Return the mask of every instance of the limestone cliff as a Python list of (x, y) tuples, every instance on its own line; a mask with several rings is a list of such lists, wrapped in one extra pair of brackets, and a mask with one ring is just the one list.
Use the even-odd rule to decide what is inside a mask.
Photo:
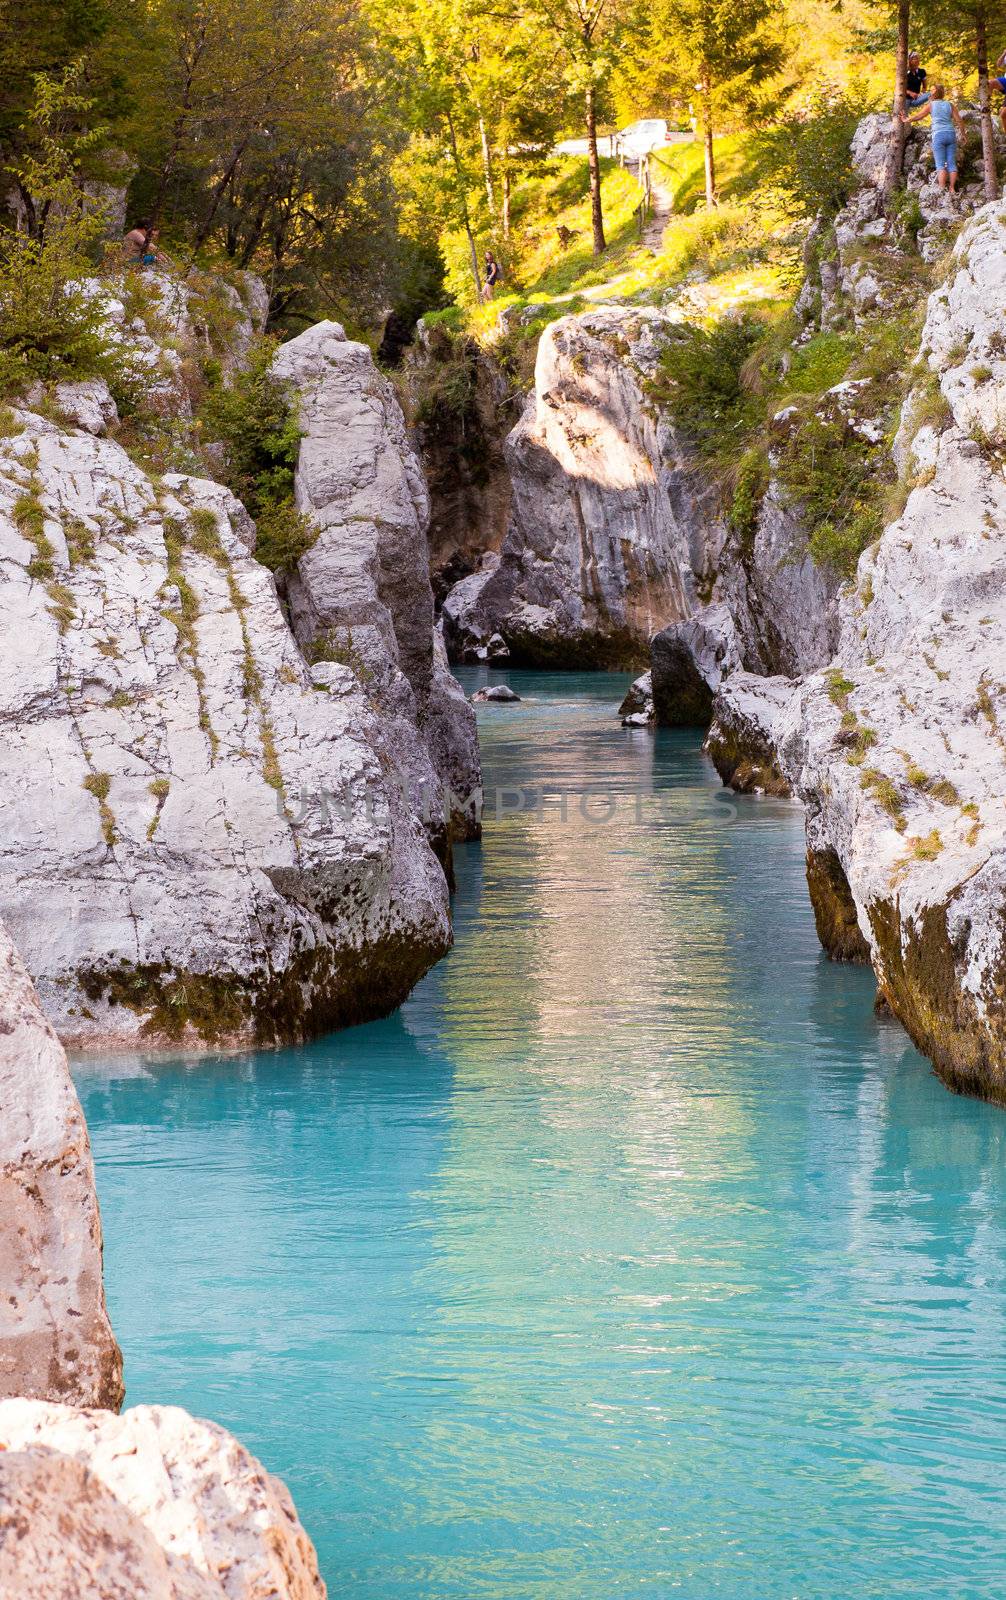
[[(114, 403), (102, 382), (59, 386), (55, 404), (33, 395), (6, 413), (0, 445), (0, 598), (5, 644), (0, 654), (0, 796), (6, 820), (0, 847), (0, 909), (58, 1034), (77, 1047), (286, 1041), (388, 1012), (451, 944), (447, 878), (451, 839), (479, 830), (480, 778), (474, 720), (435, 636), (426, 544), (427, 495), (396, 403), (365, 350), (328, 323), (284, 347), (276, 368), (301, 384), (303, 440), (296, 492), (323, 530), (281, 599), (272, 573), (255, 561), (255, 529), (242, 504), (213, 479), (184, 472), (148, 473), (127, 450)], [(155, 274), (104, 297), (107, 319), (159, 406), (185, 422), (191, 353), (202, 348), (226, 371), (241, 366), (256, 320), (233, 288), (181, 285)], [(125, 307), (153, 307), (145, 324)]]
[(408, 392), (413, 420), (412, 433), (430, 497), (429, 545), (431, 581), (438, 609), (452, 587), (478, 569), (485, 552), (498, 552), (507, 529), (512, 489), (503, 443), (522, 405), (513, 383), (478, 341), (423, 320), (418, 324), (416, 340), (401, 369)]
[(736, 750), (766, 752), (807, 808), (808, 880), (822, 942), (835, 958), (872, 960), (882, 996), (949, 1086), (1006, 1103), (1006, 839), (1002, 798), (1006, 785), (1006, 497), (1002, 467), (1006, 370), (1006, 261), (1003, 252), (1006, 204), (981, 208), (954, 246), (947, 282), (930, 295), (920, 351), (895, 447), (906, 499), (903, 511), (860, 559), (855, 582), (842, 593), (838, 650), (827, 668), (794, 683), (734, 673), (721, 683), (710, 741), (714, 753), (729, 732)]
[(392, 388), (377, 372), (368, 347), (346, 339), (338, 323), (320, 323), (281, 347), (272, 369), (296, 390), (302, 438), (296, 477), (297, 504), (322, 530), (287, 582), (286, 596), (294, 632), (306, 656), (317, 661), (328, 656), (350, 662), (380, 718), (386, 739), (403, 774), (407, 794), (443, 859), (452, 838), (476, 837), (480, 828), (481, 780), (474, 715), (450, 673), (436, 640), (428, 545), (429, 499), (420, 465), (406, 437), (404, 419)]
[(600, 306), (596, 310), (560, 319), (546, 327), (538, 347), (534, 392), (505, 445), (512, 486), (511, 517), (498, 564), (489, 564), (444, 602), (444, 637), (453, 654), (470, 655), (495, 632), (503, 637), (514, 659), (532, 664), (629, 665), (646, 660), (650, 635), (665, 622), (693, 610), (717, 535), (710, 502), (679, 444), (647, 398), (646, 385), (676, 319), (658, 310)]
[(763, 497), (753, 531), (741, 538), (727, 523), (722, 495), (685, 435), (673, 426), (654, 394), (654, 381), (683, 331), (681, 310), (601, 305), (549, 324), (538, 343), (534, 392), (505, 445), (512, 486), (510, 522), (502, 545), (450, 591), (443, 605), (444, 642), (455, 659), (478, 659), (507, 650), (513, 660), (533, 665), (630, 666), (649, 662), (651, 639), (666, 629), (665, 650), (654, 650), (654, 688), (664, 720), (706, 720), (715, 682), (690, 689), (670, 674), (671, 661), (687, 662), (675, 630), (706, 614), (729, 624), (729, 635), (715, 647), (756, 671), (801, 671), (826, 659), (834, 647), (836, 575), (809, 560), (800, 516), (777, 491)]

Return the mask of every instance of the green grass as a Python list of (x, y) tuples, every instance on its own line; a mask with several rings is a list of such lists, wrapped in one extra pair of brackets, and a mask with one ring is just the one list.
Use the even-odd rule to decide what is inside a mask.
[[(650, 158), (654, 180), (672, 193), (674, 207), (659, 250), (641, 246), (636, 212), (642, 197), (635, 166), (623, 169), (613, 160), (602, 158), (602, 196), (607, 247), (601, 258), (593, 255), (586, 158), (570, 157), (549, 164), (542, 173), (518, 186), (513, 199), (511, 238), (506, 242), (494, 236), (493, 245), (504, 266), (504, 291), (486, 306), (475, 305), (466, 238), (457, 232), (442, 241), (448, 265), (448, 286), (466, 312), (463, 321), (456, 306), (434, 314), (455, 329), (465, 326), (487, 335), (504, 307), (551, 301), (602, 286), (614, 279), (614, 297), (654, 301), (692, 272), (723, 280), (723, 291), (733, 299), (770, 296), (796, 281), (798, 257), (791, 228), (769, 202), (759, 201), (750, 136), (733, 134), (715, 141), (720, 207), (711, 213), (704, 208), (704, 154), (700, 140), (666, 147)], [(557, 236), (560, 225), (576, 236), (563, 250)]]

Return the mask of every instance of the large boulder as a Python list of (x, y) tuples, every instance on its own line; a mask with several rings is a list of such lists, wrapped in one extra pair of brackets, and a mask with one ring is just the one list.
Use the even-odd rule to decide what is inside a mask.
[(743, 648), (731, 609), (721, 602), (701, 609), (686, 620), (672, 624), (658, 632), (651, 642), (651, 685), (656, 719), (665, 725), (707, 727), (711, 719), (715, 694), (725, 679), (743, 666)]
[(0, 1282), (0, 1395), (64, 1401), (75, 1406), (118, 1408), (123, 1398), (122, 1359), (107, 1318), (102, 1283), (102, 1237), (87, 1130), (62, 1048), (41, 1011), (31, 982), (5, 930), (0, 926)]
[(707, 574), (723, 530), (715, 516), (715, 494), (646, 392), (681, 313), (606, 305), (550, 323), (540, 338), (535, 369), (535, 390), (505, 446), (512, 484), (511, 518), (498, 565), (465, 579), (463, 595), (445, 602), (447, 645), (469, 656), (499, 632), (516, 663), (590, 667), (646, 665), (650, 637), (659, 627), (688, 615), (697, 604), (698, 574)]
[(302, 438), (296, 477), (296, 503), (320, 528), (319, 537), (287, 582), (287, 599), (294, 632), (305, 654), (314, 659), (332, 657), (349, 663), (381, 717), (413, 803), (423, 816), (433, 845), (443, 858), (452, 838), (477, 836), (480, 826), (481, 778), (473, 716), (436, 646), (427, 536), (429, 501), (420, 465), (407, 439), (403, 415), (390, 384), (378, 374), (368, 347), (346, 339), (339, 324), (324, 321), (280, 347), (272, 370), (296, 389)]
[(253, 559), (254, 527), (228, 491), (206, 480), (170, 474), (155, 483), (114, 442), (22, 412), (0, 448), (0, 607), (6, 643), (0, 668), (0, 805), (0, 909), (60, 1036), (81, 1045), (279, 1041), (374, 1016), (395, 1006), (450, 943), (447, 886), (372, 703), (353, 665), (329, 660), (309, 667), (290, 632), (270, 573)]
[(287, 1489), (221, 1427), (195, 1419), (176, 1407), (139, 1406), (120, 1416), (22, 1400), (0, 1402), (0, 1593), (5, 1597), (44, 1595), (51, 1600), (326, 1600), (314, 1549), (299, 1521)]

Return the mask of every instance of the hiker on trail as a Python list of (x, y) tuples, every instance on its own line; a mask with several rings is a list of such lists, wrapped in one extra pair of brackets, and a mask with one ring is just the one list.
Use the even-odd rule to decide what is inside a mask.
[(930, 115), (932, 119), (932, 149), (937, 172), (939, 186), (945, 189), (949, 177), (949, 192), (952, 198), (956, 193), (957, 173), (957, 144), (959, 135), (962, 146), (964, 139), (964, 126), (956, 106), (946, 99), (944, 85), (938, 84), (933, 87), (931, 99), (910, 117), (902, 113), (902, 122), (907, 123), (919, 121)]
[(910, 111), (918, 108), (929, 101), (930, 96), (925, 89), (927, 77), (926, 69), (921, 66), (919, 53), (912, 51), (908, 57), (908, 67), (906, 77), (906, 109)]
[(160, 229), (145, 222), (138, 222), (124, 237), (123, 243), (127, 261), (129, 265), (152, 266), (165, 263), (166, 259), (158, 248)]
[[(1006, 49), (996, 59), (995, 66), (998, 73), (1003, 74), (1006, 67)], [(1006, 99), (1003, 100), (999, 112), (999, 120), (1004, 133), (1006, 133)], [(1006, 96), (1006, 75), (1000, 75), (993, 80), (1002, 93)]]
[(496, 286), (501, 279), (501, 269), (491, 251), (487, 249), (485, 257), (485, 283), (482, 293), (483, 300), (488, 301), (493, 298)]

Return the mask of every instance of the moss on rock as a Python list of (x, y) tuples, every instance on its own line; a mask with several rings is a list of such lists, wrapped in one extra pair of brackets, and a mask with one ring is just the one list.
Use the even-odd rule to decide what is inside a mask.
[(450, 943), (436, 937), (421, 942), (414, 933), (388, 929), (362, 947), (319, 945), (295, 955), (280, 975), (265, 968), (248, 976), (191, 972), (165, 964), (135, 964), (124, 961), (78, 974), (79, 986), (88, 1000), (127, 1008), (141, 1018), (140, 1037), (154, 1046), (185, 1045), (197, 1048), (248, 1045), (281, 1046), (388, 1015), (404, 1002), (419, 979), (446, 953)]
[(876, 964), (882, 995), (919, 1050), (930, 1058), (940, 1079), (952, 1090), (1006, 1105), (1006, 973), (985, 990), (983, 1015), (973, 995), (963, 986), (957, 964), (958, 951), (950, 931), (951, 898), (947, 903), (926, 908), (911, 920), (903, 919), (897, 899), (874, 900), (867, 909), (876, 948)]
[(832, 960), (864, 964), (870, 961), (870, 947), (859, 926), (856, 907), (846, 875), (836, 852), (832, 848), (808, 849), (806, 860), (807, 882), (819, 939), (825, 951)]

